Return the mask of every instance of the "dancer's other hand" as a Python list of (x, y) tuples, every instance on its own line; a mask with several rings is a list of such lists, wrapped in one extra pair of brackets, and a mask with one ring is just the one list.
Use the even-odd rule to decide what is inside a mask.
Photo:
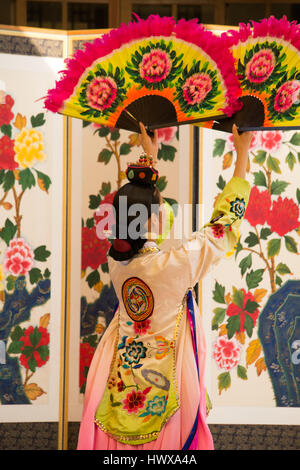
[(234, 124), (232, 129), (234, 145), (237, 153), (237, 158), (235, 166), (234, 176), (237, 176), (245, 179), (249, 156), (248, 154), (249, 152), (249, 148), (253, 137), (253, 133), (249, 131), (239, 134), (237, 126)]
[(143, 148), (143, 149), (147, 156), (152, 156), (153, 160), (153, 164), (154, 166), (157, 162), (158, 146), (158, 131), (154, 129), (154, 135), (155, 136), (151, 137), (148, 135), (144, 125), (142, 122), (139, 123), (141, 132), (140, 138), (140, 142)]

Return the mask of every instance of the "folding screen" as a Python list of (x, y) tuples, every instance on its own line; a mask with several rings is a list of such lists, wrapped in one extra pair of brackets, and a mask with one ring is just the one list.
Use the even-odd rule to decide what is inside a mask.
[[(53, 85), (65, 57), (102, 32), (64, 32), (3, 27), (0, 31), (0, 178), (0, 417), (1, 423), (44, 422), (58, 423), (58, 448), (67, 448), (68, 422), (80, 422), (87, 371), (93, 354), (111, 318), (116, 299), (107, 272), (107, 243), (98, 241), (95, 235), (99, 205), (112, 199), (113, 194), (123, 182), (127, 162), (136, 160), (140, 151), (136, 134), (88, 125), (80, 121), (46, 113), (40, 100)], [(300, 137), (298, 132), (255, 134), (251, 149), (248, 178), (254, 189), (237, 247), (196, 289), (206, 330), (208, 350), (207, 383), (213, 407), (208, 419), (210, 423), (299, 424), (299, 303), (299, 272), (298, 253), (300, 188), (297, 179)], [(160, 132), (159, 170), (160, 174), (159, 186), (164, 197), (178, 202), (180, 210), (170, 240), (163, 243), (165, 248), (180, 243), (183, 227), (188, 227), (188, 232), (201, 226), (209, 219), (215, 198), (232, 175), (234, 156), (230, 135), (214, 131), (183, 127)], [(225, 342), (239, 358), (226, 363), (221, 361)], [(192, 212), (187, 205), (192, 203), (199, 205)]]
[(65, 191), (64, 169), (66, 160), (65, 132), (65, 119), (44, 112), (42, 98), (62, 67), (66, 49), (66, 41), (62, 36), (39, 31), (15, 30), (11, 28), (0, 30), (0, 73), (1, 87), (0, 122), (0, 303), (0, 342), (2, 349), (0, 365), (0, 414), (2, 422), (28, 422), (59, 421), (59, 397), (61, 362), (62, 303), (64, 296), (64, 249), (62, 235), (65, 231), (64, 207)]
[[(250, 150), (247, 178), (252, 187), (250, 199), (240, 231), (240, 239), (233, 251), (217, 266), (203, 283), (203, 313), (207, 327), (207, 336), (210, 348), (208, 368), (208, 381), (211, 398), (214, 407), (208, 419), (212, 423), (273, 424), (299, 424), (300, 417), (299, 384), (299, 289), (300, 285), (299, 248), (299, 208), (300, 200), (299, 177), (299, 157), (300, 135), (298, 131), (275, 131), (254, 132)], [(209, 218), (210, 207), (232, 175), (235, 158), (232, 136), (220, 132), (204, 130), (201, 144), (204, 165), (203, 170), (202, 190), (206, 201), (204, 211)]]

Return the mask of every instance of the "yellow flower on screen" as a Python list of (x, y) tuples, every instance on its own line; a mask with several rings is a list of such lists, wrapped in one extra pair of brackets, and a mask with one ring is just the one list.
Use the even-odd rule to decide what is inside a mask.
[(43, 134), (41, 132), (34, 129), (29, 129), (23, 128), (20, 133), (16, 136), (15, 141), (14, 147), (15, 153), (15, 161), (19, 163), (20, 167), (25, 168), (32, 168), (37, 161), (42, 161), (46, 159), (46, 155), (44, 152)]

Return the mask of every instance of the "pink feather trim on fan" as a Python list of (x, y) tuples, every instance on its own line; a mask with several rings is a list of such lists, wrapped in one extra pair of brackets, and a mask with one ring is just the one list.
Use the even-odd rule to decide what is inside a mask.
[(97, 38), (91, 43), (84, 43), (84, 50), (77, 50), (74, 54), (73, 58), (66, 59), (65, 62), (67, 66), (66, 70), (60, 72), (63, 77), (56, 83), (56, 87), (48, 92), (48, 95), (45, 101), (45, 108), (56, 113), (62, 108), (64, 101), (71, 96), (78, 81), (86, 68), (91, 66), (94, 61), (109, 54), (123, 45), (132, 41), (151, 36), (171, 36), (175, 23), (174, 18), (164, 17), (160, 17), (157, 15), (151, 15), (148, 19), (135, 22), (131, 22), (127, 25), (123, 23), (119, 28), (111, 30), (109, 33), (104, 34), (101, 38)]
[(239, 23), (239, 30), (230, 30), (222, 34), (221, 37), (229, 48), (241, 42), (245, 42), (250, 38), (260, 38), (268, 36), (270, 37), (282, 39), (293, 45), (296, 49), (300, 50), (300, 25), (295, 21), (289, 22), (284, 15), (280, 20), (272, 16), (258, 22), (252, 21), (249, 24)]
[(216, 64), (219, 69), (226, 88), (226, 105), (222, 111), (229, 116), (230, 116), (241, 108), (242, 104), (236, 100), (240, 94), (239, 83), (233, 72), (234, 68), (233, 58), (228, 50), (227, 54), (224, 48), (225, 41), (219, 37), (208, 31), (196, 20), (179, 20), (177, 24), (173, 17), (161, 17), (158, 15), (151, 15), (149, 18), (131, 22), (128, 25), (124, 24), (90, 43), (85, 43), (85, 49), (76, 51), (73, 57), (65, 60), (66, 66), (66, 70), (61, 72), (61, 79), (56, 82), (56, 87), (48, 92), (45, 102), (45, 108), (54, 112), (58, 112), (62, 109), (64, 102), (73, 94), (74, 89), (85, 70), (93, 64), (96, 60), (106, 56), (123, 45), (132, 41), (153, 36), (158, 36), (170, 37), (174, 35), (187, 42), (190, 42), (201, 48)]

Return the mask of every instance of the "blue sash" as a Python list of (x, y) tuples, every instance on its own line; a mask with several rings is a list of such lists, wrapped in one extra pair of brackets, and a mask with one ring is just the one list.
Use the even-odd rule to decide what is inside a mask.
[[(199, 370), (198, 357), (196, 337), (196, 330), (195, 317), (193, 303), (193, 298), (191, 290), (189, 290), (186, 297), (187, 301), (187, 314), (191, 329), (193, 343), (196, 363), (197, 368), (198, 378), (199, 380)], [(196, 434), (199, 418), (199, 405), (198, 407), (197, 414), (192, 428), (190, 433), (182, 449), (183, 450), (188, 450)]]

